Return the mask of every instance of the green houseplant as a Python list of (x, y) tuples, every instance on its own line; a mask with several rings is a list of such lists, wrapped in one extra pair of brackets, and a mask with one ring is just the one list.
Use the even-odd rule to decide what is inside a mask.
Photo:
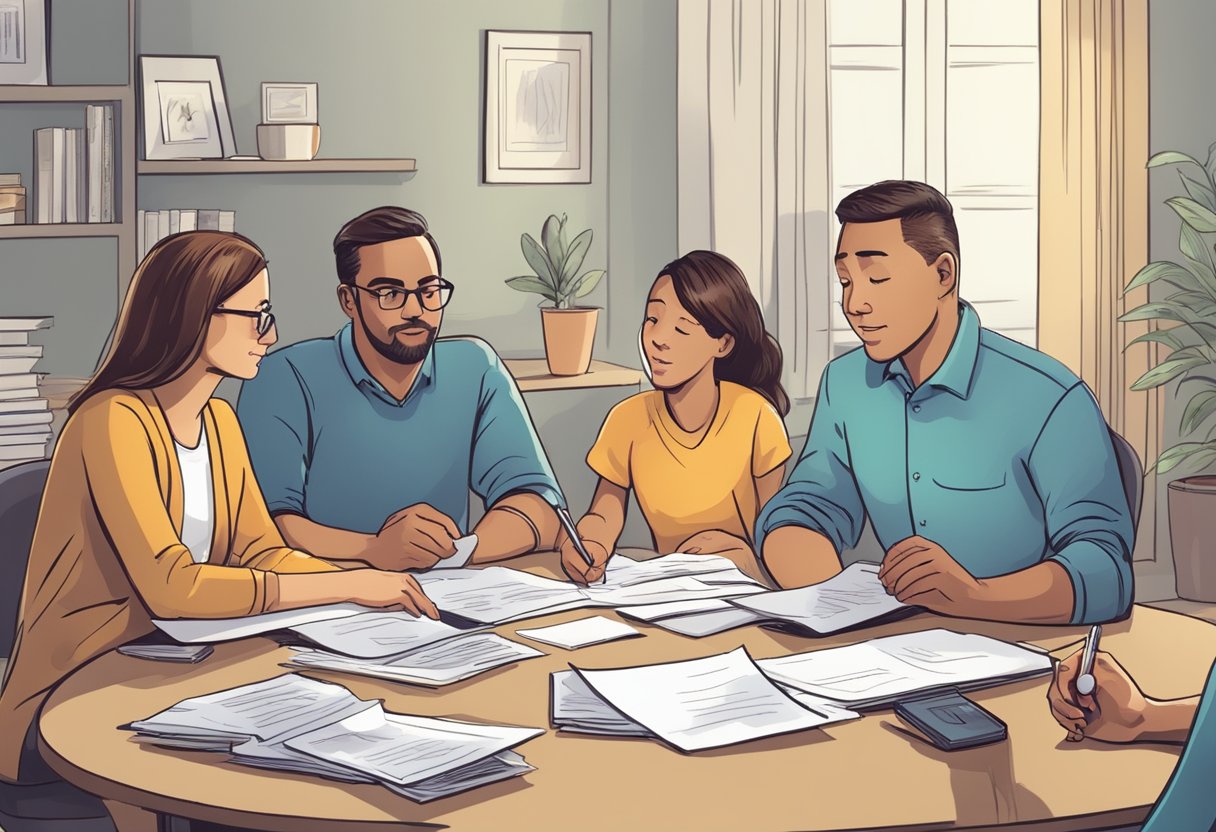
[(1185, 403), (1180, 423), (1180, 441), (1164, 451), (1154, 465), (1160, 475), (1181, 467), (1196, 473), (1170, 481), (1168, 506), (1171, 539), (1179, 597), (1216, 603), (1216, 554), (1211, 551), (1216, 541), (1216, 476), (1198, 475), (1216, 461), (1216, 358), (1216, 253), (1212, 235), (1216, 235), (1216, 143), (1211, 144), (1205, 164), (1184, 153), (1173, 151), (1158, 153), (1148, 161), (1149, 168), (1175, 164), (1187, 196), (1174, 196), (1165, 201), (1182, 220), (1179, 247), (1182, 262), (1158, 261), (1149, 263), (1130, 281), (1124, 293), (1153, 283), (1155, 298), (1127, 312), (1119, 320), (1168, 322), (1168, 328), (1157, 328), (1131, 341), (1160, 343), (1167, 351), (1163, 358), (1132, 385), (1132, 390), (1147, 390), (1176, 382), (1179, 401)]
[(517, 290), (541, 295), (542, 328), (549, 371), (554, 375), (577, 375), (587, 372), (591, 359), (599, 308), (574, 305), (575, 300), (584, 297), (594, 290), (606, 273), (603, 269), (581, 271), (592, 242), (593, 232), (588, 228), (569, 241), (566, 230), (567, 216), (550, 215), (543, 224), (540, 244), (528, 232), (521, 235), (521, 250), (533, 274), (507, 278), (506, 284)]

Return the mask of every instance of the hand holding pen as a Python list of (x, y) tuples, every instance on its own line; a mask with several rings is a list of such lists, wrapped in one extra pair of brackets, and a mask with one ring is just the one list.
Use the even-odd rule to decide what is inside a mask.
[(565, 533), (565, 537), (560, 546), (562, 567), (571, 580), (584, 585), (593, 583), (604, 578), (606, 565), (611, 553), (594, 540), (584, 540), (580, 535), (567, 509), (563, 507), (557, 507), (556, 511)]
[(1068, 733), (1067, 740), (1075, 742), (1088, 738), (1115, 743), (1131, 742), (1141, 738), (1145, 716), (1151, 704), (1124, 668), (1109, 654), (1098, 650), (1100, 628), (1094, 627), (1086, 641), (1086, 645), (1058, 663), (1047, 695), (1053, 717)]

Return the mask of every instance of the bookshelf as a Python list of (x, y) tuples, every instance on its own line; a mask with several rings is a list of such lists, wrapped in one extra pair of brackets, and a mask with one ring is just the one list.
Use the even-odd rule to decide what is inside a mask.
[(416, 160), (407, 158), (391, 159), (340, 159), (320, 158), (307, 161), (233, 160), (193, 160), (139, 161), (138, 166), (138, 175), (258, 174), (263, 173), (407, 173), (416, 171)]

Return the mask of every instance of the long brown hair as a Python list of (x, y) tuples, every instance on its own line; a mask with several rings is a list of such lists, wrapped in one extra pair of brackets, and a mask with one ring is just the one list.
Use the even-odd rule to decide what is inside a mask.
[(766, 331), (761, 310), (738, 266), (726, 256), (707, 250), (693, 250), (666, 266), (659, 274), (669, 276), (681, 305), (692, 314), (711, 338), (719, 338), (728, 333), (734, 337), (734, 347), (727, 356), (716, 360), (714, 371), (716, 380), (733, 382), (752, 389), (771, 403), (783, 417), (790, 411), (790, 401), (781, 383), (783, 358), (781, 349), (775, 338)]
[(239, 234), (214, 231), (191, 231), (169, 236), (153, 247), (136, 270), (122, 308), (112, 344), (101, 366), (86, 385), (68, 402), (70, 414), (92, 395), (110, 389), (145, 389), (162, 385), (180, 376), (201, 355), (210, 318), (216, 308), (266, 268), (266, 257), (254, 243)]

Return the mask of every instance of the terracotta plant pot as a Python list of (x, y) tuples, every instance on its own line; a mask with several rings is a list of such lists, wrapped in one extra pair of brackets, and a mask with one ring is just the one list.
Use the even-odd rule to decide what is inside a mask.
[(577, 307), (568, 309), (546, 308), (541, 309), (546, 357), (550, 373), (559, 376), (579, 375), (587, 372), (590, 364), (599, 309), (598, 307)]
[(1175, 567), (1177, 592), (1180, 598), (1205, 603), (1216, 603), (1216, 476), (1196, 476), (1169, 482), (1168, 503), (1171, 545)]

